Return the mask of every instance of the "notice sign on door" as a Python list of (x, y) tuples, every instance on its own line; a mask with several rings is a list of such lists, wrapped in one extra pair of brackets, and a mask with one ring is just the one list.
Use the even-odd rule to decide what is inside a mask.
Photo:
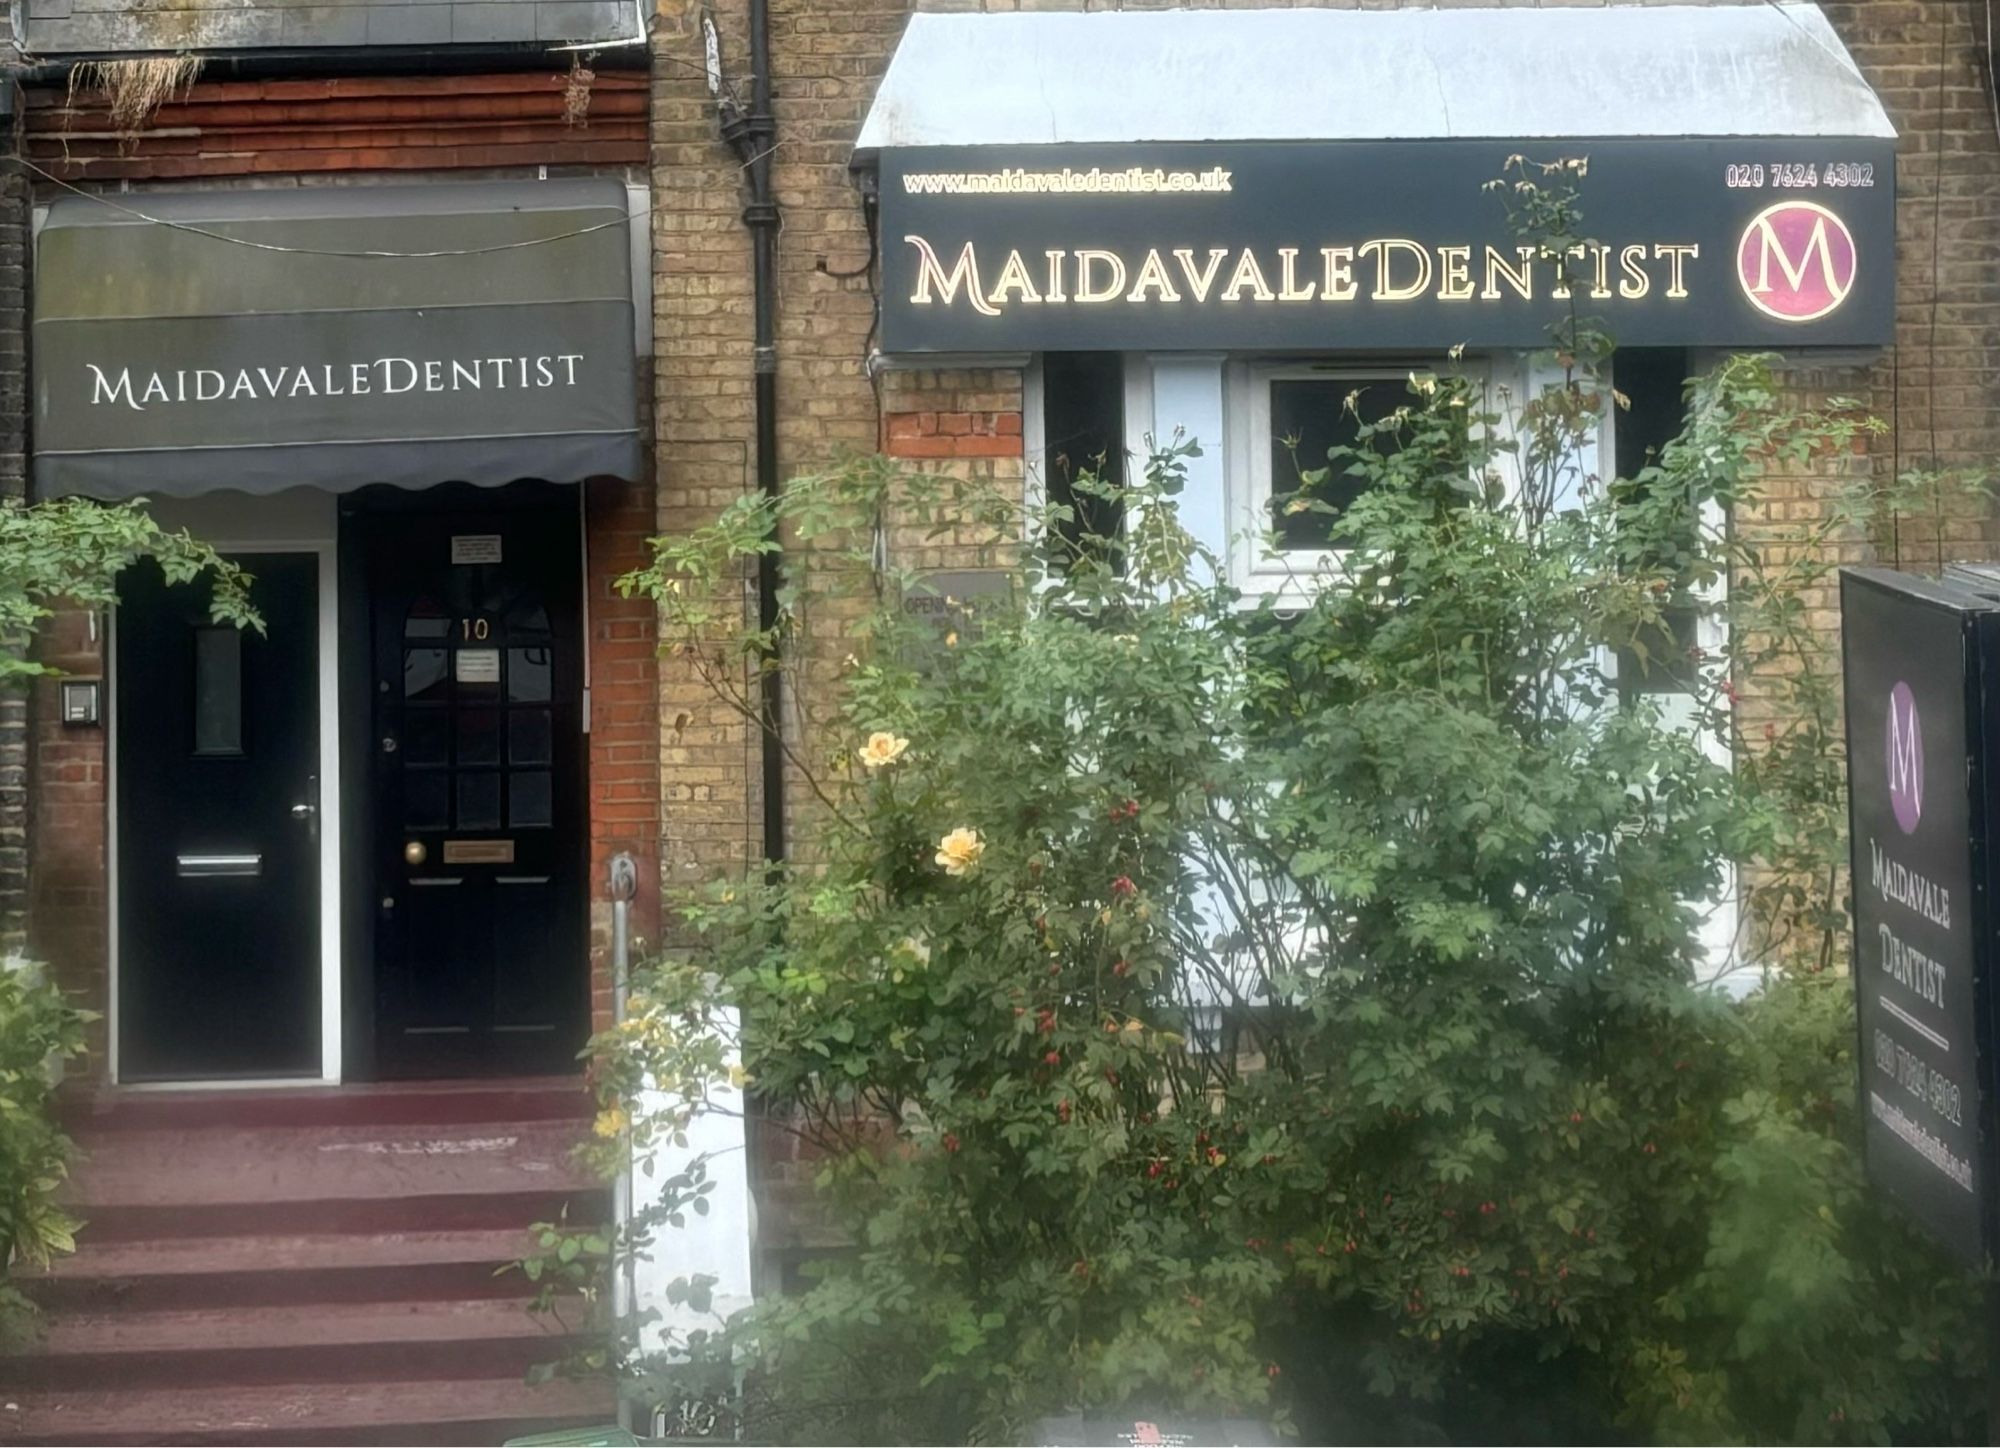
[(469, 684), (498, 684), (500, 680), (500, 656), (498, 648), (461, 649), (454, 656), (456, 682)]
[(2000, 730), (1988, 730), (1977, 702), (2000, 676), (2000, 599), (1880, 569), (1844, 573), (1842, 593), (1855, 936), (1853, 968), (1860, 1036), (1860, 1106), (1869, 1179), (1963, 1260), (1980, 1262), (1987, 1244), (1988, 1173), (1980, 1135), (1990, 1064), (1978, 1024), (1989, 984), (1990, 890), (1977, 889), (1988, 829), (1986, 794), (2000, 765)]
[(495, 534), (453, 535), (450, 540), (450, 561), (454, 565), (498, 564), (503, 561), (502, 552), (502, 536)]

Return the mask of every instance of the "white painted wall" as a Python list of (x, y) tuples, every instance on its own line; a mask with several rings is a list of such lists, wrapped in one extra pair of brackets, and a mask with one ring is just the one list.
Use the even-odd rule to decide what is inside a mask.
[[(660, 1227), (648, 1257), (634, 1264), (631, 1283), (634, 1307), (661, 1314), (644, 1336), (643, 1347), (648, 1354), (672, 1353), (673, 1339), (693, 1328), (711, 1328), (752, 1302), (752, 1251), (755, 1232), (755, 1209), (749, 1187), (742, 1089), (723, 1083), (711, 1092), (706, 1107), (690, 1121), (685, 1149), (668, 1145), (633, 1161), (632, 1208), (639, 1214), (660, 1200), (659, 1187), (698, 1158), (705, 1158), (706, 1179), (714, 1184), (706, 1214), (685, 1211), (683, 1227)], [(698, 1314), (668, 1300), (672, 1282), (697, 1275), (715, 1277), (710, 1314)], [(730, 1046), (728, 1065), (737, 1066), (738, 1016), (732, 1007), (717, 1011), (713, 1027)], [(676, 1108), (678, 1099), (654, 1090), (641, 1099), (641, 1112), (649, 1116)]]

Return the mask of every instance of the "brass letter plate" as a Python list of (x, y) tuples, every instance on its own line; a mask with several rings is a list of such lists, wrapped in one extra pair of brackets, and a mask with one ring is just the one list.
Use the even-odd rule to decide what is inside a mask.
[(443, 848), (443, 862), (447, 864), (512, 864), (515, 860), (515, 842), (510, 839), (496, 839), (488, 840), (469, 839), (446, 841)]

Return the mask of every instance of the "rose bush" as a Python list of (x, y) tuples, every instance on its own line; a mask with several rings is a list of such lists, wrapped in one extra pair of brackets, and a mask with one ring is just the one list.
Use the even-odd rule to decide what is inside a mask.
[[(639, 973), (630, 1019), (592, 1046), (610, 1161), (675, 1137), (740, 1055), (769, 1132), (796, 1133), (819, 1165), (817, 1203), (854, 1245), (815, 1264), (806, 1287), (676, 1343), (672, 1360), (621, 1358), (663, 1395), (732, 1393), (753, 1434), (828, 1442), (1018, 1439), (1039, 1415), (1085, 1408), (1265, 1415), (1313, 1440), (1374, 1439), (1966, 1440), (1979, 1430), (1977, 1287), (1868, 1195), (1858, 1170), (1850, 987), (1825, 967), (1839, 901), (1802, 886), (1831, 863), (1823, 826), (1840, 759), (1795, 619), (1802, 578), (1758, 558), (1715, 520), (1757, 499), (1761, 467), (1846, 443), (1863, 425), (1850, 410), (1787, 412), (1766, 359), (1735, 359), (1690, 388), (1688, 429), (1636, 479), (1594, 479), (1576, 461), (1611, 398), (1583, 372), (1502, 414), (1461, 376), (1413, 376), (1408, 404), (1300, 477), (1299, 511), (1331, 472), (1371, 484), (1339, 518), (1338, 572), (1280, 604), (1245, 605), (1176, 518), (1189, 441), (1171, 440), (1122, 497), (1128, 527), (1115, 550), (1064, 543), (1073, 531), (977, 486), (860, 458), (662, 545), (631, 586), (659, 599), (672, 646), (754, 719), (745, 666), (847, 653), (837, 713), (784, 742), (815, 803), (810, 866), (713, 886), (676, 903), (671, 949)], [(953, 604), (947, 639), (897, 606), (912, 579), (881, 565), (874, 539), (891, 516), (904, 527), (987, 525), (1014, 593)], [(1618, 657), (1645, 665), (1672, 605), (1730, 610), (1730, 654), (1698, 661), (1693, 724), (1618, 691)], [(787, 594), (777, 636), (742, 630), (728, 584), (782, 526), (815, 561), (811, 594)], [(1760, 972), (1748, 999), (1718, 989), (1701, 925), (1737, 863), (1764, 860), (1732, 959)], [(1772, 664), (1815, 748), (1751, 748), (1734, 727), (1738, 677)], [(673, 1220), (706, 1207), (696, 1161), (623, 1247), (670, 1251)], [(817, 635), (815, 605), (843, 589), (878, 604), (832, 639)], [(708, 1025), (718, 1002), (742, 1010), (741, 1038), (722, 1041)], [(648, 1082), (678, 1095), (674, 1109), (640, 1109)], [(1742, 768), (1716, 763), (1714, 735), (1733, 743)]]

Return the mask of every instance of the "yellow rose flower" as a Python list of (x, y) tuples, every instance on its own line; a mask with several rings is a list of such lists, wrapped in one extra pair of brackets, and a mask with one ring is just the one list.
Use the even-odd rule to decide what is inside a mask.
[(615, 1138), (623, 1133), (629, 1123), (629, 1118), (623, 1108), (614, 1106), (600, 1112), (595, 1120), (593, 1129), (597, 1136), (608, 1139)]
[(875, 731), (869, 735), (866, 744), (856, 752), (864, 767), (872, 770), (895, 764), (909, 746), (909, 740), (887, 731)]
[(961, 876), (970, 871), (977, 863), (985, 847), (977, 831), (960, 826), (942, 838), (935, 860), (950, 875)]

